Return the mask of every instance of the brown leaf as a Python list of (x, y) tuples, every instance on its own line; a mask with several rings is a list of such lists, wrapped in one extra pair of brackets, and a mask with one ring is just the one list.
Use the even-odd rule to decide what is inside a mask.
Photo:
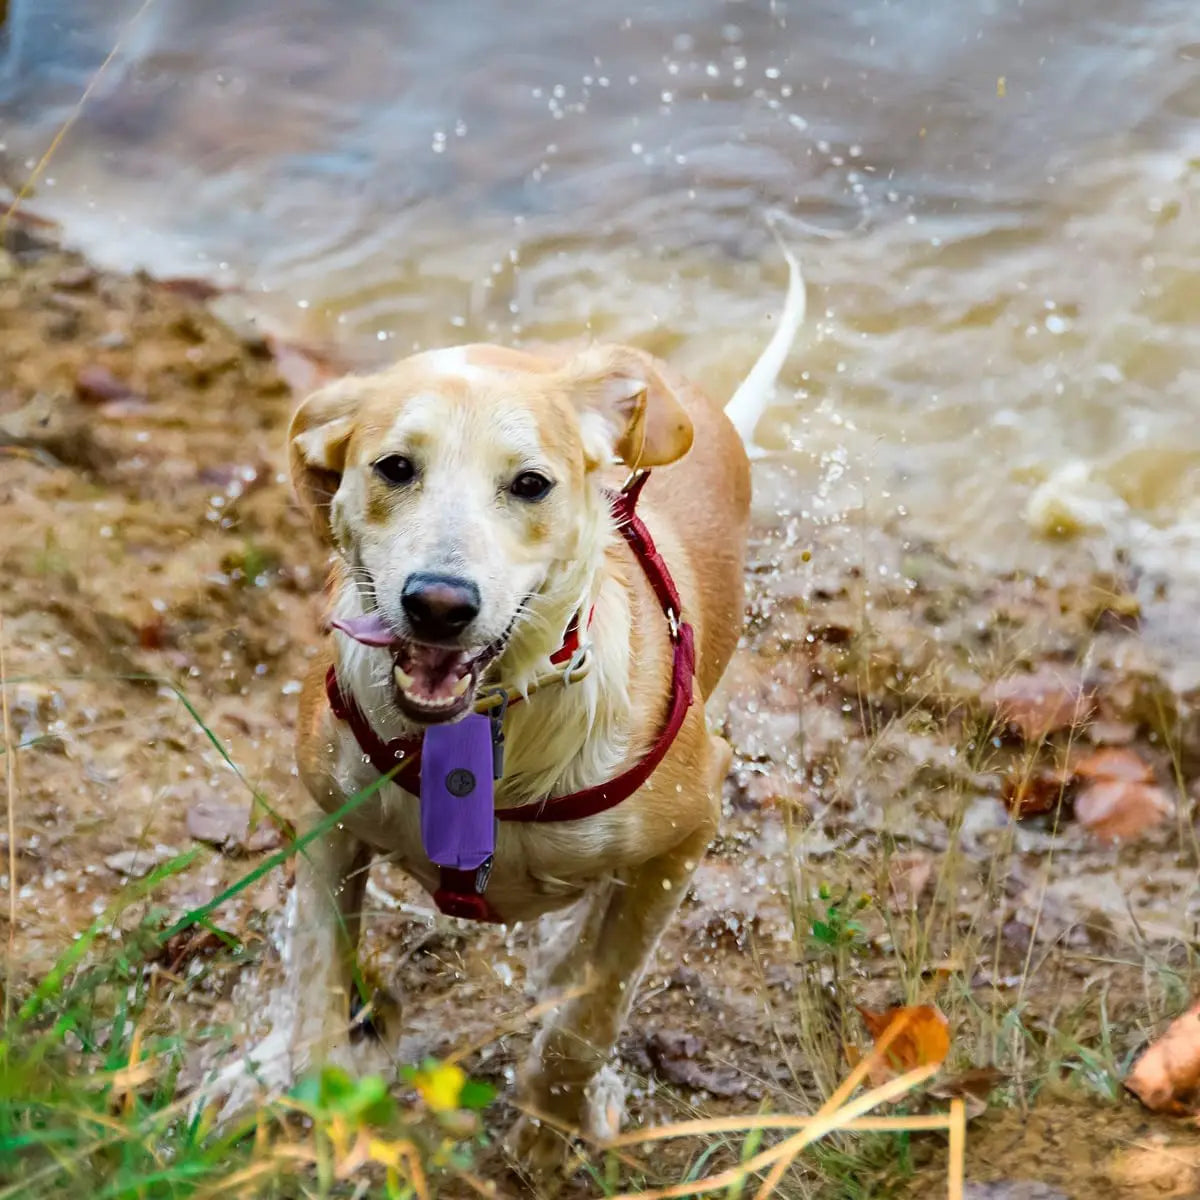
[(209, 799), (202, 799), (191, 805), (187, 811), (186, 824), (189, 835), (195, 839), (214, 845), (224, 853), (232, 855), (254, 853), (276, 848), (282, 844), (281, 831), (269, 820), (262, 820), (252, 832), (249, 828), (249, 811), (247, 806), (229, 804)]
[(874, 1011), (859, 1006), (858, 1011), (874, 1041), (878, 1042), (895, 1021), (906, 1021), (906, 1026), (890, 1044), (884, 1055), (887, 1064), (871, 1072), (872, 1081), (877, 1085), (891, 1077), (929, 1064), (941, 1064), (948, 1053), (950, 1044), (949, 1024), (947, 1019), (934, 1005), (896, 1007), (880, 1011)]
[(703, 1043), (693, 1035), (684, 1033), (654, 1033), (646, 1041), (646, 1051), (657, 1073), (670, 1082), (695, 1090), (703, 1090), (714, 1096), (727, 1098), (746, 1094), (749, 1089), (748, 1081), (731, 1067), (710, 1067), (696, 1060), (703, 1051)]
[(140, 419), (153, 410), (152, 406), (143, 397), (131, 396), (130, 398), (111, 401), (99, 405), (98, 412), (105, 420), (118, 421)]
[(1009, 1078), (1005, 1073), (994, 1067), (972, 1068), (955, 1076), (940, 1080), (929, 1087), (929, 1095), (942, 1099), (952, 1099), (959, 1098), (964, 1100), (968, 1118), (977, 1117), (987, 1109), (989, 1098), (993, 1090)]
[(166, 624), (164, 619), (161, 615), (156, 613), (138, 626), (137, 631), (138, 643), (141, 649), (148, 650), (161, 650), (166, 642)]
[(1092, 721), (1088, 731), (1091, 741), (1098, 745), (1126, 745), (1134, 740), (1137, 730), (1133, 724), (1113, 718), (1101, 717)]
[(1077, 778), (1089, 780), (1118, 780), (1136, 782), (1153, 783), (1153, 769), (1133, 751), (1121, 748), (1109, 747), (1095, 751), (1073, 765), (1072, 774)]
[(1065, 799), (1070, 778), (1054, 768), (1038, 768), (1028, 769), (1021, 767), (1006, 774), (1004, 782), (1003, 799), (1013, 818), (1017, 820), (1054, 811)]
[(170, 974), (177, 973), (182, 966), (201, 955), (213, 952), (221, 947), (225, 942), (212, 930), (194, 926), (174, 935), (165, 942), (162, 948), (161, 958)]
[(52, 282), (54, 287), (67, 291), (77, 291), (90, 290), (95, 282), (97, 276), (95, 271), (89, 266), (85, 264), (82, 264), (67, 268), (54, 277)]
[(193, 277), (170, 277), (155, 281), (158, 288), (199, 302), (208, 301), (223, 294), (223, 289), (207, 280)]
[(1087, 785), (1075, 798), (1075, 812), (1078, 822), (1099, 838), (1106, 841), (1128, 840), (1156, 827), (1172, 815), (1173, 807), (1163, 790), (1153, 785), (1116, 779), (1100, 779)]
[(87, 403), (102, 404), (115, 401), (132, 399), (136, 394), (128, 384), (120, 379), (109, 368), (96, 364), (81, 367), (76, 376), (75, 391), (79, 399)]
[(982, 694), (999, 721), (1017, 731), (1027, 741), (1037, 741), (1054, 732), (1081, 724), (1091, 712), (1093, 700), (1090, 694), (1086, 692), (1078, 672), (1070, 668), (1045, 665), (1032, 673), (1012, 676), (998, 681)]
[(1151, 1111), (1182, 1116), (1192, 1115), (1200, 1110), (1200, 1002), (1173, 1021), (1161, 1038), (1152, 1044), (1136, 1063), (1123, 1085)]
[(104, 860), (105, 866), (118, 874), (134, 879), (148, 875), (154, 868), (178, 854), (175, 848), (161, 845), (150, 847), (142, 847), (121, 851), (108, 855)]
[(929, 885), (933, 873), (934, 861), (932, 855), (918, 850), (909, 853), (892, 855), (888, 862), (888, 881), (891, 909), (896, 912), (907, 911), (915, 907)]
[(295, 394), (303, 395), (328, 382), (343, 373), (338, 364), (329, 356), (314, 348), (301, 346), (269, 335), (266, 340), (279, 374)]

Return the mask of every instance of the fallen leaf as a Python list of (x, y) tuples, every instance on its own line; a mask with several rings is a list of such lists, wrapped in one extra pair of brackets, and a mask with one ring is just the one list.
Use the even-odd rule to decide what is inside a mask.
[(1181, 1116), (1193, 1115), (1200, 1110), (1200, 1002), (1169, 1024), (1165, 1032), (1138, 1060), (1123, 1085), (1151, 1111)]
[(105, 420), (118, 421), (139, 419), (152, 411), (152, 407), (144, 398), (135, 395), (128, 398), (110, 401), (99, 405), (98, 412)]
[(888, 884), (890, 896), (890, 908), (895, 912), (907, 911), (915, 907), (929, 885), (933, 873), (934, 861), (932, 855), (918, 851), (892, 855), (888, 862)]
[(1016, 920), (1011, 920), (1004, 923), (1001, 929), (1001, 933), (1005, 942), (1019, 954), (1024, 954), (1028, 951), (1032, 938), (1033, 930), (1029, 924)]
[(314, 348), (301, 346), (268, 334), (266, 341), (279, 374), (295, 394), (304, 395), (328, 382), (343, 373), (338, 364), (328, 355)]
[(1090, 780), (1120, 780), (1134, 782), (1153, 783), (1153, 769), (1132, 750), (1107, 746), (1090, 754), (1073, 764), (1072, 773), (1076, 778)]
[(247, 805), (236, 805), (209, 799), (195, 801), (188, 809), (186, 819), (187, 832), (196, 840), (214, 845), (224, 853), (230, 855), (254, 853), (276, 848), (282, 844), (282, 832), (268, 819), (262, 820), (252, 832), (249, 827), (250, 813)]
[(79, 291), (91, 289), (96, 279), (96, 272), (89, 266), (84, 264), (67, 268), (54, 277), (52, 282), (54, 287), (67, 291)]
[(690, 1089), (706, 1091), (713, 1096), (727, 1098), (746, 1094), (750, 1090), (747, 1080), (732, 1067), (711, 1067), (697, 1060), (704, 1050), (703, 1043), (693, 1035), (684, 1033), (654, 1033), (647, 1039), (646, 1050), (656, 1073), (670, 1082)]
[(893, 1076), (930, 1064), (941, 1064), (948, 1053), (950, 1044), (949, 1024), (947, 1019), (934, 1005), (898, 1007), (880, 1011), (858, 1007), (858, 1011), (873, 1040), (877, 1042), (895, 1021), (906, 1021), (906, 1026), (891, 1043), (885, 1053), (886, 1065), (871, 1071), (871, 1079), (877, 1086)]
[(1003, 800), (1013, 818), (1018, 820), (1055, 811), (1067, 797), (1069, 777), (1054, 768), (1037, 768), (1030, 770), (1023, 767), (1007, 774), (1004, 781)]
[(165, 644), (166, 622), (160, 614), (155, 614), (137, 627), (138, 644), (141, 649), (148, 650), (161, 650)]
[(75, 391), (79, 399), (88, 403), (101, 404), (115, 401), (132, 399), (136, 394), (128, 384), (120, 379), (109, 368), (96, 364), (81, 367), (76, 376)]
[(196, 958), (215, 951), (225, 944), (221, 937), (211, 929), (193, 926), (167, 939), (162, 948), (162, 958), (168, 971), (173, 974), (177, 973), (182, 966)]
[(1136, 728), (1133, 724), (1116, 719), (1104, 718), (1094, 719), (1089, 726), (1088, 733), (1092, 742), (1098, 745), (1126, 745), (1133, 741), (1137, 732)]
[(955, 1076), (940, 1080), (929, 1087), (929, 1094), (935, 1098), (964, 1100), (967, 1115), (970, 1120), (982, 1114), (988, 1108), (988, 1100), (993, 1090), (1009, 1078), (1005, 1073), (994, 1067), (972, 1068)]
[(1068, 668), (1046, 665), (1031, 673), (1011, 676), (996, 682), (984, 691), (983, 697), (1001, 723), (1014, 729), (1027, 741), (1037, 741), (1054, 732), (1082, 724), (1092, 710), (1092, 697), (1085, 690), (1078, 672)]
[(208, 301), (223, 294), (223, 289), (204, 279), (192, 277), (170, 277), (156, 280), (156, 286), (161, 289), (199, 302)]
[(161, 863), (169, 860), (178, 854), (178, 850), (172, 847), (159, 845), (154, 847), (147, 847), (121, 851), (107, 856), (104, 860), (105, 866), (117, 873), (130, 878), (139, 878), (148, 874)]
[(1079, 823), (1103, 841), (1129, 840), (1155, 828), (1172, 815), (1173, 806), (1163, 790), (1153, 785), (1122, 780), (1097, 780), (1080, 791), (1075, 800), (1075, 814)]

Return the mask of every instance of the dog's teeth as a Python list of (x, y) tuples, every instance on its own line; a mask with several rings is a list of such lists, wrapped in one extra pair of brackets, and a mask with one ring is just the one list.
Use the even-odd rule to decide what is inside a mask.
[(394, 666), (394, 678), (397, 685), (401, 690), (407, 690), (412, 687), (415, 682), (414, 678), (402, 670), (399, 666)]
[(466, 691), (470, 682), (470, 674), (468, 673), (457, 680), (452, 689), (452, 695), (457, 698), (462, 696)]

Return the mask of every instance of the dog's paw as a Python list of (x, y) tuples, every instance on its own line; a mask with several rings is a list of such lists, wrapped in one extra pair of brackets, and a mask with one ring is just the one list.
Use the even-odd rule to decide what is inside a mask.
[(603, 1143), (619, 1135), (626, 1113), (626, 1089), (622, 1077), (611, 1064), (605, 1064), (588, 1085), (585, 1094), (583, 1115), (585, 1132), (594, 1140)]
[(571, 1138), (568, 1133), (532, 1116), (522, 1115), (509, 1131), (504, 1141), (505, 1150), (519, 1170), (538, 1181), (541, 1194), (546, 1194), (553, 1180), (562, 1178), (575, 1158)]
[(295, 1082), (295, 1068), (288, 1039), (282, 1031), (276, 1031), (223, 1067), (210, 1079), (200, 1084), (188, 1099), (188, 1108), (193, 1117), (217, 1106), (215, 1124), (222, 1127), (250, 1115), (266, 1101), (285, 1093)]

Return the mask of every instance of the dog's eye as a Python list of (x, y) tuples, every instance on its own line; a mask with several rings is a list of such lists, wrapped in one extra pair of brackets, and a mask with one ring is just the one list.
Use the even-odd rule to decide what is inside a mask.
[(553, 482), (540, 473), (532, 471), (526, 471), (518, 475), (512, 482), (509, 489), (511, 495), (518, 499), (526, 501), (538, 501), (542, 499), (549, 493), (553, 486)]
[(415, 476), (415, 468), (410, 459), (400, 455), (388, 455), (376, 461), (373, 465), (373, 469), (378, 477), (390, 486), (402, 486), (411, 482)]

